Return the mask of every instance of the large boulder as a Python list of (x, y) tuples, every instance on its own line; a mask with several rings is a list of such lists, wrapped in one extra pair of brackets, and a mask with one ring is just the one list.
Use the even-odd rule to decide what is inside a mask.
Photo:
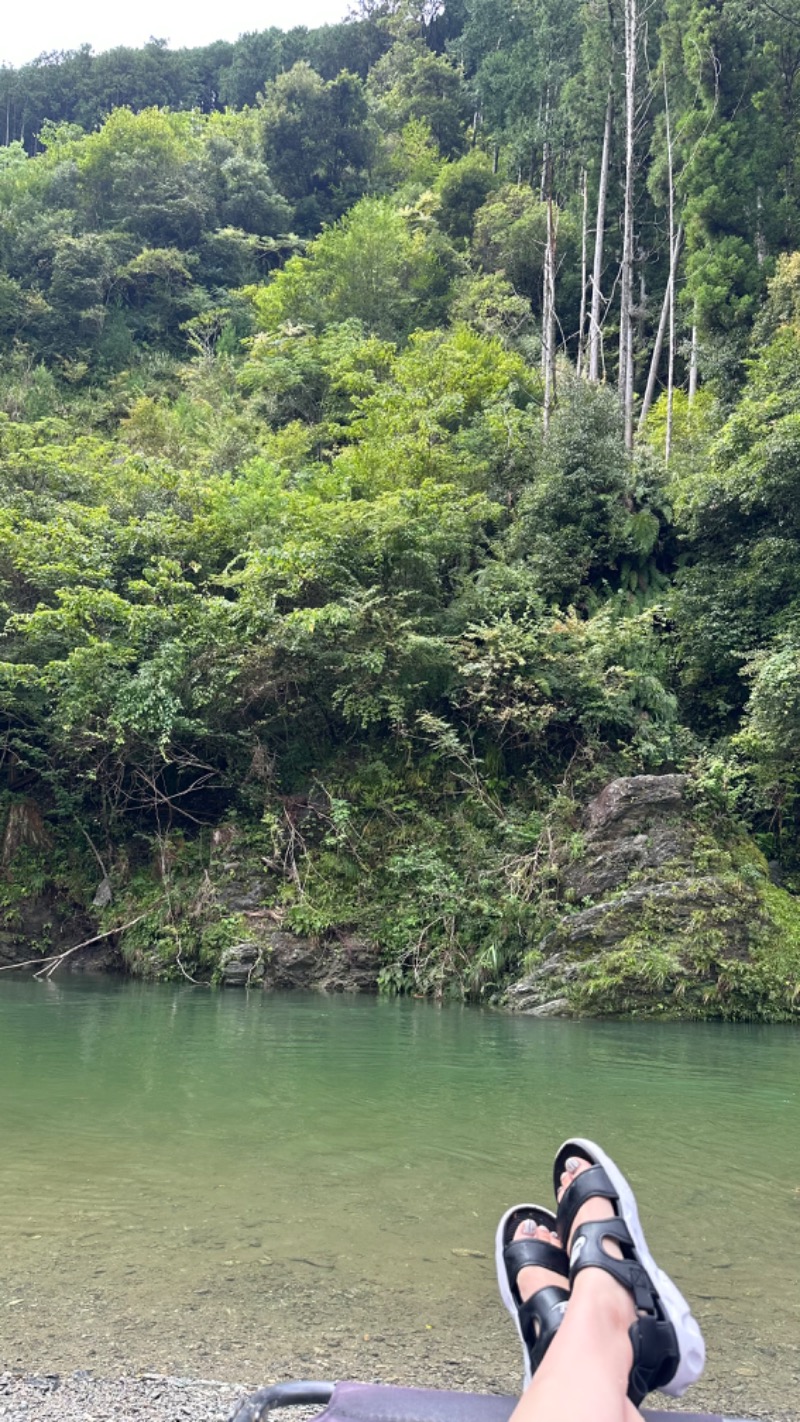
[(221, 955), (219, 965), (219, 980), (223, 986), (232, 986), (253, 987), (261, 985), (265, 972), (263, 951), (257, 942), (245, 941), (227, 948)]
[(800, 1013), (800, 905), (770, 881), (766, 861), (740, 828), (720, 817), (704, 818), (693, 805), (689, 777), (672, 775), (624, 777), (611, 782), (584, 810), (582, 851), (561, 869), (561, 913), (536, 947), (529, 972), (509, 989), (506, 1003), (511, 1009), (541, 1016), (594, 1012), (707, 1016), (789, 1018)]
[(691, 865), (694, 839), (691, 824), (687, 819), (685, 795), (689, 777), (675, 774), (619, 778), (611, 782), (587, 807), (584, 818), (584, 853), (564, 871), (563, 882), (568, 897), (574, 899), (593, 898), (619, 887), (636, 871), (661, 869), (664, 865), (687, 866)]
[(266, 961), (265, 987), (273, 989), (309, 988), (325, 992), (376, 992), (380, 963), (375, 947), (351, 932), (320, 939), (302, 938), (277, 928), (267, 932), (268, 955)]

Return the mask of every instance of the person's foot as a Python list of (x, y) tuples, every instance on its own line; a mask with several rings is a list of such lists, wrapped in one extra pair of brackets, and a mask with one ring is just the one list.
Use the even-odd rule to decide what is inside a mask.
[[(563, 1289), (566, 1285), (566, 1279), (563, 1275), (539, 1266), (531, 1266), (522, 1268), (517, 1276), (516, 1286), (523, 1304), (540, 1290), (552, 1286)], [(521, 1240), (537, 1240), (562, 1250), (557, 1233), (542, 1225), (537, 1225), (533, 1219), (525, 1219), (517, 1228), (513, 1236), (514, 1241)]]
[[(637, 1316), (632, 1296), (625, 1287), (605, 1271), (591, 1267), (578, 1273), (572, 1285), (573, 1290), (590, 1288), (602, 1294), (621, 1322), (626, 1322), (626, 1326), (634, 1322)], [(567, 1254), (571, 1253), (573, 1239), (580, 1226), (585, 1223), (616, 1218), (612, 1203), (607, 1199), (599, 1196), (588, 1198), (576, 1214), (567, 1243)], [(557, 1198), (559, 1202), (574, 1179), (585, 1171), (591, 1168), (590, 1162), (578, 1157), (569, 1157), (560, 1178), (561, 1183)], [(618, 1242), (611, 1237), (603, 1241), (603, 1249), (612, 1257), (622, 1260), (623, 1254)]]
[(562, 1322), (569, 1297), (568, 1284), (569, 1266), (567, 1256), (555, 1232), (557, 1221), (552, 1211), (535, 1204), (522, 1204), (507, 1210), (500, 1220), (495, 1237), (495, 1252), (499, 1290), (502, 1302), (514, 1321), (523, 1351), (523, 1374), (525, 1388), (542, 1362)]

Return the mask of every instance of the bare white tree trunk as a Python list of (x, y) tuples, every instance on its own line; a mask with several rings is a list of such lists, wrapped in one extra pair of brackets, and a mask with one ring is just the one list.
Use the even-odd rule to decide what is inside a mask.
[[(544, 142), (543, 140), (541, 175), (540, 182), (540, 200), (545, 201), (548, 190), (550, 164), (549, 141), (550, 106), (550, 88), (548, 83), (546, 91), (543, 120)], [(542, 125), (542, 109), (540, 100), (539, 124)]]
[(690, 362), (689, 367), (688, 402), (690, 410), (696, 396), (698, 379), (697, 352), (697, 326), (693, 323), (691, 334)]
[(620, 288), (619, 388), (623, 406), (626, 448), (631, 449), (633, 442), (633, 377), (634, 373), (633, 350), (634, 188), (635, 91), (638, 29), (637, 0), (625, 0), (624, 9), (625, 51), (625, 184), (623, 226), (623, 249)]
[(657, 331), (638, 425), (639, 431), (643, 429), (653, 401), (664, 340), (668, 327), (673, 298), (676, 268), (683, 237), (683, 228), (679, 225), (673, 246), (668, 280), (663, 299)]
[(581, 377), (584, 360), (584, 338), (586, 319), (587, 293), (587, 238), (588, 202), (588, 178), (587, 171), (584, 167), (582, 171), (582, 223), (581, 246), (581, 294), (579, 320), (577, 359), (576, 365), (577, 375)]
[(669, 327), (667, 393), (667, 412), (665, 436), (665, 465), (669, 464), (671, 454), (673, 425), (674, 360), (675, 344), (675, 283), (677, 259), (677, 249), (682, 233), (680, 227), (676, 233), (674, 217), (674, 183), (673, 154), (669, 102), (666, 75), (664, 68), (664, 91), (666, 134), (668, 165), (668, 205), (670, 260), (670, 269), (668, 286), (669, 300)]
[(555, 289), (557, 224), (551, 192), (547, 200), (547, 229), (543, 277), (542, 328), (542, 364), (544, 387), (543, 426), (546, 434), (549, 429), (551, 412), (555, 396)]
[(592, 279), (588, 342), (588, 379), (596, 383), (600, 377), (600, 364), (602, 335), (600, 317), (605, 218), (613, 112), (613, 92), (609, 85), (599, 179)]
[(755, 242), (757, 262), (759, 267), (763, 266), (767, 258), (768, 252), (767, 244), (763, 229), (763, 196), (760, 188), (757, 194), (757, 221), (755, 238)]
[(642, 431), (652, 405), (665, 335), (669, 332), (668, 349), (667, 411), (665, 450), (665, 459), (668, 464), (671, 450), (674, 378), (675, 322), (675, 294), (677, 265), (683, 237), (683, 227), (680, 223), (676, 231), (674, 223), (674, 185), (673, 154), (668, 96), (665, 74), (664, 79), (664, 93), (666, 124), (666, 139), (668, 162), (668, 229), (670, 258), (668, 277), (659, 320), (638, 427)]

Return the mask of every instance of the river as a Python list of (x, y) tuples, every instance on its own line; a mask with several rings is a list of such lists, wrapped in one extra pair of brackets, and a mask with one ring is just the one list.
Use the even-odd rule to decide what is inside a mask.
[(563, 1137), (579, 1133), (599, 1140), (631, 1175), (653, 1251), (692, 1300), (707, 1337), (710, 1364), (695, 1399), (742, 1413), (800, 1414), (800, 1034), (791, 1028), (738, 1025), (542, 1021), (422, 1002), (222, 992), (75, 976), (48, 983), (0, 979), (0, 1366), (52, 1371), (86, 1367), (102, 1374), (141, 1370), (259, 1382), (285, 1375), (340, 1376), (513, 1390), (518, 1376), (517, 1339), (496, 1298), (491, 1253), (498, 1214), (516, 1200), (550, 1201), (550, 1160)]

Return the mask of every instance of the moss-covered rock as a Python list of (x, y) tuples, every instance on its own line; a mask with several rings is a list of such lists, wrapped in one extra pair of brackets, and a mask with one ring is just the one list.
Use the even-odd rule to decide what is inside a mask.
[(770, 882), (767, 864), (752, 841), (733, 823), (706, 821), (692, 803), (692, 786), (687, 776), (636, 776), (614, 781), (586, 808), (583, 853), (563, 872), (563, 914), (539, 944), (528, 974), (508, 991), (507, 1003), (514, 1010), (546, 1015), (554, 1012), (780, 1020), (800, 1019), (800, 901)]

